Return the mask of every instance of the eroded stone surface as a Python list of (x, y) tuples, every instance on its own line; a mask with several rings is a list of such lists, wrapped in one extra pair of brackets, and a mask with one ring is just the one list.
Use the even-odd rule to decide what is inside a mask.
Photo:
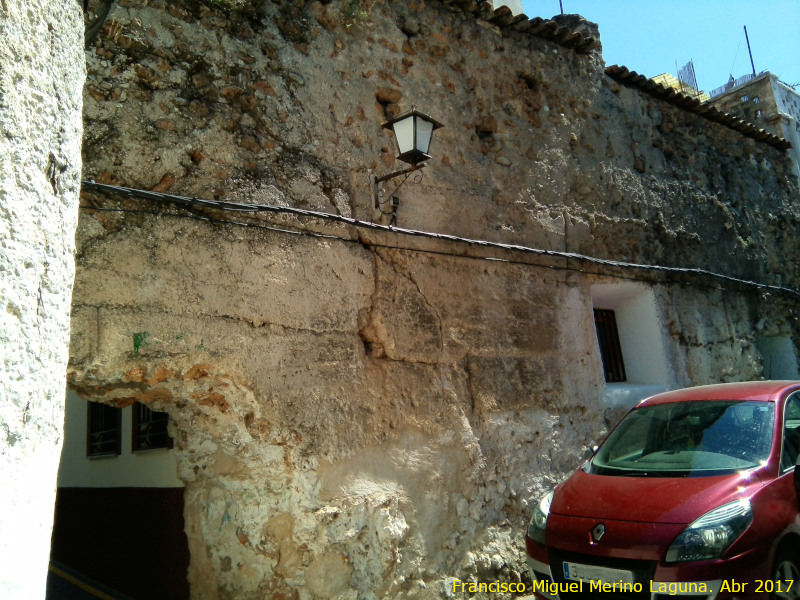
[[(192, 597), (213, 599), (314, 598), (359, 599), (452, 597), (452, 579), (526, 581), (522, 539), (533, 501), (567, 475), (605, 431), (607, 414), (591, 309), (590, 284), (644, 278), (655, 292), (673, 385), (757, 378), (762, 372), (754, 337), (767, 330), (799, 338), (793, 301), (702, 278), (681, 278), (543, 254), (550, 250), (671, 267), (697, 267), (797, 288), (799, 214), (790, 164), (779, 151), (606, 79), (600, 54), (579, 55), (536, 37), (510, 33), (441, 2), (265, 2), (255, 11), (220, 13), (201, 5), (120, 0), (87, 58), (85, 176), (94, 180), (199, 197), (307, 209), (387, 224), (390, 218), (374, 208), (368, 175), (400, 168), (382, 121), (415, 103), (443, 123), (423, 182), (403, 187), (396, 221), (402, 227), (536, 248), (536, 254), (405, 236), (290, 214), (194, 213), (158, 205), (159, 215), (121, 211), (154, 210), (153, 205), (86, 194), (86, 204), (121, 212), (82, 211), (73, 316), (71, 385), (87, 398), (120, 404), (138, 400), (170, 413), (180, 476), (185, 483)], [(202, 222), (189, 216), (251, 224)]]

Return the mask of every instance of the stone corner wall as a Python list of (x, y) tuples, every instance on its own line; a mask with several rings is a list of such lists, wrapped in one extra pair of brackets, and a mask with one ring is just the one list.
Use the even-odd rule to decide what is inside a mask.
[(0, 501), (0, 597), (23, 600), (44, 597), (57, 473), (62, 441), (64, 391), (69, 342), (70, 307), (74, 270), (74, 246), (80, 171), (82, 88), (85, 74), (82, 16), (78, 2), (33, 1), (24, 3), (6, 2), (0, 6), (0, 151), (0, 381), (0, 478), (4, 482)]

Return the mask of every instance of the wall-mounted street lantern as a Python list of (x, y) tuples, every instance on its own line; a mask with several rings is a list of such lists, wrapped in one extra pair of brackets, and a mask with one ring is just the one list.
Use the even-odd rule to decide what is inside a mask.
[[(396, 222), (396, 213), (399, 201), (395, 194), (412, 173), (418, 172), (426, 166), (423, 162), (433, 157), (428, 154), (434, 131), (444, 125), (412, 107), (411, 111), (399, 116), (384, 124), (383, 127), (394, 132), (398, 150), (398, 159), (412, 165), (410, 168), (398, 171), (373, 179), (373, 191), (375, 207), (380, 209), (382, 213), (392, 215), (390, 225)], [(398, 186), (383, 200), (381, 183), (401, 176), (405, 176)], [(384, 211), (382, 207), (385, 203), (390, 203), (390, 210)], [(418, 184), (423, 174), (419, 173), (419, 177), (414, 182)]]
[(434, 131), (444, 125), (412, 107), (412, 110), (384, 124), (383, 128), (393, 130), (399, 152), (398, 159), (415, 166), (424, 161), (433, 158), (428, 154)]

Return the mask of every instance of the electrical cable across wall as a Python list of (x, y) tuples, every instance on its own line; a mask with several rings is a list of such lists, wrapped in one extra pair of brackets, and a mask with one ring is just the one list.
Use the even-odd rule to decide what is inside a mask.
[[(93, 181), (82, 181), (82, 190), (117, 195), (181, 207), (189, 211), (200, 208), (239, 213), (268, 213), (287, 214), (335, 222), (358, 228), (411, 237), (420, 237), (475, 247), (496, 249), (500, 250), (568, 260), (619, 269), (645, 271), (668, 274), (695, 276), (744, 286), (766, 292), (774, 292), (800, 300), (800, 291), (791, 288), (763, 283), (731, 276), (700, 268), (652, 265), (599, 258), (577, 253), (542, 249), (525, 246), (480, 240), (446, 234), (389, 226), (335, 214), (292, 207), (261, 204), (246, 204), (196, 198), (97, 183)], [(156, 211), (80, 206), (85, 209), (92, 210), (149, 214), (201, 220), (210, 222), (263, 229), (289, 234), (312, 236), (377, 247), (381, 247), (465, 258), (473, 258), (563, 270), (567, 270), (596, 275), (607, 275), (567, 266), (557, 265), (540, 265), (522, 261), (471, 255), (391, 245), (304, 230), (294, 230), (267, 225), (215, 218), (206, 215), (167, 213)], [(621, 276), (621, 278), (638, 280), (643, 278)]]

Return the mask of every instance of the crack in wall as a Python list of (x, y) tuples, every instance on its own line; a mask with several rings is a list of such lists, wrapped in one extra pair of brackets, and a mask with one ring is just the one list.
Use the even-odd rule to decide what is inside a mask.
[(222, 314), (200, 310), (200, 308), (193, 308), (192, 312), (185, 313), (157, 307), (148, 307), (144, 305), (139, 309), (120, 304), (98, 304), (73, 301), (73, 309), (78, 308), (94, 309), (98, 312), (96, 317), (98, 322), (96, 334), (98, 340), (97, 345), (99, 349), (101, 311), (120, 313), (128, 315), (140, 315), (145, 314), (153, 316), (159, 315), (164, 316), (193, 318), (206, 318), (212, 321), (222, 320), (237, 324), (243, 324), (254, 330), (265, 328), (275, 328), (281, 331), (288, 332), (308, 333), (316, 335), (333, 334), (349, 335), (357, 331), (357, 327), (353, 329), (346, 329), (331, 327), (320, 328), (291, 326), (274, 321), (249, 319), (241, 316)]
[(358, 333), (364, 347), (367, 356), (374, 359), (387, 359), (384, 345), (375, 329), (375, 325), (373, 319), (373, 312), (376, 305), (380, 287), (378, 268), (378, 262), (381, 258), (375, 248), (368, 246), (363, 247), (373, 255), (372, 268), (372, 288), (368, 306), (361, 309), (358, 316)]
[[(367, 247), (375, 257), (374, 264), (374, 279), (373, 289), (368, 307), (360, 311), (358, 333), (368, 358), (412, 365), (418, 365), (438, 367), (447, 366), (442, 360), (444, 349), (444, 321), (439, 311), (427, 298), (412, 274), (406, 274), (398, 270), (395, 262), (383, 255), (386, 253), (379, 248)], [(385, 264), (390, 268), (391, 272), (412, 284), (423, 304), (435, 317), (435, 321), (437, 333), (438, 356), (430, 360), (408, 356), (398, 356), (392, 351), (387, 352), (386, 345), (389, 341), (390, 335), (387, 331), (380, 331), (374, 318), (376, 307), (380, 302), (381, 291), (391, 284), (381, 281), (378, 264)]]
[(407, 276), (408, 280), (413, 283), (420, 296), (436, 317), (436, 319), (438, 330), (438, 335), (440, 342), (439, 346), (440, 357), (444, 350), (444, 326), (442, 316), (435, 306), (431, 304), (427, 297), (422, 290), (413, 273), (409, 272)]

